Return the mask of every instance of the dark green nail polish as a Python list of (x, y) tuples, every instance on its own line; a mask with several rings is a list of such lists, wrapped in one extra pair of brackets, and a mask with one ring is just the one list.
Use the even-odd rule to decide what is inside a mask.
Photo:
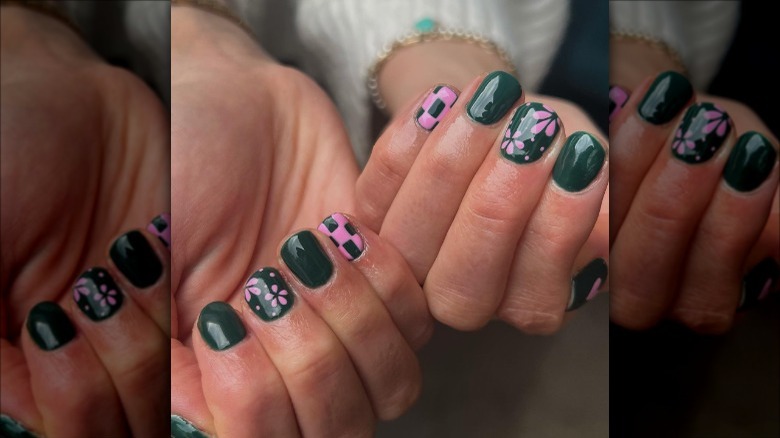
[(754, 131), (750, 131), (740, 136), (730, 155), (723, 174), (724, 178), (729, 185), (738, 191), (747, 192), (755, 189), (761, 185), (770, 174), (776, 162), (777, 153), (766, 137)]
[(558, 116), (552, 109), (542, 103), (530, 102), (519, 107), (515, 113), (504, 135), (501, 145), (501, 154), (506, 158), (520, 164), (533, 162), (541, 158), (545, 151), (549, 150), (559, 129)]
[(522, 89), (516, 78), (510, 74), (502, 71), (495, 71), (486, 76), (474, 94), (467, 106), (467, 114), (475, 121), (484, 125), (490, 125), (499, 121), (522, 95)]
[(159, 259), (143, 234), (137, 231), (132, 231), (125, 234), (114, 241), (110, 250), (110, 256), (115, 265), (132, 284), (139, 288), (144, 288), (152, 285), (158, 281), (162, 274), (163, 267)]
[(199, 330), (202, 338), (213, 350), (220, 351), (228, 349), (244, 339), (246, 332), (244, 327), (239, 317), (233, 308), (228, 304), (224, 302), (212, 302), (203, 308), (199, 316), (197, 324)]
[(176, 438), (208, 438), (208, 436), (191, 423), (180, 416), (171, 414), (171, 437)]
[(287, 239), (283, 245), (281, 251), (281, 256), (285, 263), (301, 282), (308, 287), (312, 288), (316, 288), (325, 284), (330, 278), (333, 272), (333, 265), (312, 232), (308, 231), (302, 231)]
[(282, 317), (290, 310), (294, 303), (295, 298), (290, 288), (277, 269), (266, 267), (255, 272), (248, 280), (244, 288), (245, 300), (252, 311), (265, 321), (271, 321)]
[(65, 312), (54, 302), (42, 302), (35, 305), (30, 311), (28, 316), (26, 325), (29, 333), (34, 342), (43, 350), (50, 351), (58, 348), (66, 344), (74, 338), (76, 334), (75, 329)]
[(696, 164), (705, 162), (711, 158), (723, 143), (731, 128), (730, 118), (724, 110), (716, 105), (709, 103), (698, 103), (690, 107), (686, 112), (675, 134), (672, 144), (673, 155), (681, 160), (691, 164)]
[(780, 265), (772, 258), (766, 258), (759, 263), (747, 273), (743, 279), (741, 296), (738, 310), (743, 310), (753, 307), (768, 296), (780, 279)]
[(577, 192), (586, 188), (599, 173), (604, 163), (606, 154), (600, 143), (591, 135), (581, 130), (568, 137), (558, 158), (553, 169), (553, 179), (560, 187), (570, 192)]
[(607, 279), (608, 269), (605, 259), (599, 258), (592, 261), (573, 277), (571, 285), (571, 293), (569, 302), (566, 311), (572, 311), (577, 309), (587, 302), (594, 298), (598, 293), (600, 288)]
[(4, 414), (0, 414), (0, 436), (10, 438), (37, 438), (37, 436), (29, 431), (17, 421), (10, 417)]
[(108, 318), (118, 311), (123, 302), (123, 295), (121, 290), (106, 269), (96, 267), (88, 270), (80, 276), (73, 288), (74, 299), (81, 311), (94, 321), (100, 321)]
[(666, 123), (672, 120), (683, 108), (693, 96), (693, 87), (686, 77), (674, 71), (667, 71), (657, 76), (645, 95), (638, 108), (639, 113), (642, 118), (650, 123), (658, 125)]

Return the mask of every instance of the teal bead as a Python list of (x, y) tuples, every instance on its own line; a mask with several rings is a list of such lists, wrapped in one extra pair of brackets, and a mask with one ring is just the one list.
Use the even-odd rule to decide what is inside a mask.
[(436, 23), (433, 19), (429, 18), (424, 18), (420, 20), (415, 24), (416, 30), (420, 32), (425, 33), (433, 31), (436, 27)]

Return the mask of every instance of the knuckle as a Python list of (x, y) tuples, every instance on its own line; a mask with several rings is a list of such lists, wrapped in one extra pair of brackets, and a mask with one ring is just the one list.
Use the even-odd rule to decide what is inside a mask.
[(676, 309), (673, 313), (673, 317), (692, 330), (698, 333), (715, 335), (722, 334), (728, 331), (732, 325), (733, 321), (733, 313), (722, 312), (697, 309), (684, 308), (682, 309)]
[(535, 310), (502, 310), (499, 315), (501, 319), (527, 334), (540, 335), (550, 335), (560, 330), (563, 322), (563, 316), (562, 312), (551, 312)]
[(308, 343), (306, 348), (301, 351), (301, 354), (297, 355), (297, 360), (290, 362), (288, 371), (289, 379), (296, 382), (296, 386), (304, 388), (303, 390), (316, 392), (319, 387), (329, 387), (332, 380), (338, 379), (338, 375), (342, 368), (341, 355), (335, 354), (338, 346), (336, 341), (331, 339), (322, 339), (317, 342)]
[(471, 331), (483, 327), (489, 320), (494, 310), (490, 300), (479, 300), (463, 291), (470, 289), (437, 281), (432, 282), (426, 281), (424, 288), (425, 294), (428, 300), (430, 312), (436, 320), (459, 330)]
[(395, 379), (396, 381), (391, 390), (383, 398), (380, 403), (381, 408), (377, 409), (379, 419), (386, 421), (393, 420), (399, 417), (408, 409), (413, 405), (420, 395), (422, 386), (419, 367), (415, 363), (414, 367), (407, 370), (397, 370), (405, 374), (403, 377)]
[(472, 197), (466, 206), (464, 218), (465, 220), (465, 226), (472, 230), (499, 235), (507, 235), (517, 229), (519, 221), (517, 217), (518, 213), (514, 205), (507, 203), (505, 197), (494, 197), (482, 192), (479, 197)]

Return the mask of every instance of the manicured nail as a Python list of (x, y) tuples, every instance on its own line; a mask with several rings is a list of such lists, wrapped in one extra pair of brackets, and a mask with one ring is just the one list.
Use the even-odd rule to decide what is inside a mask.
[(449, 111), (457, 100), (458, 94), (448, 86), (440, 85), (435, 87), (433, 91), (429, 94), (416, 114), (416, 119), (419, 125), (426, 130), (430, 131), (434, 129)]
[(157, 255), (147, 240), (141, 232), (137, 231), (130, 231), (115, 240), (110, 250), (110, 256), (115, 265), (130, 282), (135, 286), (139, 288), (144, 288), (153, 285), (158, 281), (162, 274), (163, 267)]
[(285, 315), (293, 305), (295, 298), (290, 288), (277, 269), (266, 267), (255, 272), (249, 279), (244, 288), (246, 302), (255, 314), (256, 313), (263, 321), (271, 321), (279, 318)]
[(629, 98), (629, 93), (624, 89), (618, 86), (611, 86), (609, 89), (609, 123), (613, 120), (624, 106)]
[(10, 438), (36, 438), (39, 436), (32, 433), (14, 419), (4, 414), (0, 414), (0, 436)]
[(169, 213), (164, 213), (152, 219), (152, 220), (146, 229), (152, 234), (158, 237), (159, 240), (168, 248), (170, 248), (171, 240), (170, 220), (171, 220)]
[(638, 108), (639, 113), (642, 118), (650, 123), (658, 125), (666, 123), (672, 120), (684, 107), (693, 96), (693, 87), (686, 77), (674, 71), (669, 71), (659, 74), (649, 88)]
[(330, 278), (333, 272), (333, 265), (312, 232), (308, 231), (302, 231), (287, 239), (283, 245), (281, 251), (281, 256), (285, 263), (301, 282), (308, 287), (312, 288), (316, 288), (325, 284)]
[(195, 425), (178, 415), (171, 414), (171, 438), (208, 438), (208, 435), (199, 430)]
[(570, 299), (566, 311), (572, 311), (577, 309), (587, 302), (594, 298), (598, 293), (600, 288), (607, 279), (608, 269), (605, 259), (597, 258), (589, 263), (572, 278)]
[(96, 267), (88, 270), (79, 277), (73, 288), (74, 298), (78, 306), (88, 317), (94, 321), (100, 321), (108, 318), (114, 314), (121, 306), (123, 302), (123, 295), (121, 290), (117, 285), (109, 273), (104, 268)]
[(709, 103), (697, 103), (687, 110), (682, 121), (675, 134), (672, 146), (674, 156), (686, 162), (693, 164), (705, 162), (711, 158), (723, 143), (731, 128), (731, 123), (728, 114), (719, 106)]
[(245, 329), (239, 317), (231, 305), (224, 302), (212, 302), (204, 307), (200, 313), (197, 324), (198, 328), (203, 339), (211, 349), (218, 351), (226, 350), (239, 342), (245, 337), (246, 333)]
[(318, 230), (322, 232), (329, 237), (332, 242), (336, 245), (342, 255), (349, 261), (356, 260), (363, 252), (365, 247), (364, 242), (362, 237), (344, 215), (339, 213), (335, 213), (328, 217), (318, 226)]
[(42, 349), (46, 351), (50, 351), (58, 348), (66, 344), (74, 338), (76, 334), (75, 329), (65, 312), (55, 302), (42, 302), (35, 305), (30, 311), (28, 315), (26, 326), (29, 333), (34, 342)]
[(780, 277), (780, 265), (772, 258), (766, 258), (759, 263), (748, 272), (743, 279), (742, 288), (742, 292), (738, 308), (738, 310), (742, 310), (747, 309), (756, 305), (762, 300), (766, 298), (776, 285)]
[(723, 176), (727, 183), (736, 190), (744, 192), (752, 191), (761, 185), (768, 177), (776, 163), (777, 153), (767, 138), (757, 132), (751, 131), (740, 136), (728, 159)]
[(501, 152), (504, 157), (517, 163), (530, 163), (539, 159), (551, 146), (555, 137), (559, 130), (558, 116), (551, 108), (543, 104), (535, 102), (529, 102), (519, 107), (515, 113), (504, 135), (501, 145)]
[(522, 95), (522, 89), (516, 78), (508, 73), (501, 71), (495, 71), (486, 76), (474, 94), (467, 106), (467, 114), (475, 121), (484, 125), (490, 125), (499, 121)]
[(594, 136), (582, 131), (578, 131), (568, 137), (556, 161), (553, 171), (553, 179), (560, 187), (570, 192), (577, 192), (586, 188), (599, 173), (605, 160), (605, 150)]

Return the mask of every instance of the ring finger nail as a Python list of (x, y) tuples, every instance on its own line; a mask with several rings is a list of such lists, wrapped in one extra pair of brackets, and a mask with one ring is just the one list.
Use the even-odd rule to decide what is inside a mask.
[(154, 251), (143, 234), (137, 231), (131, 231), (118, 238), (113, 244), (110, 250), (110, 256), (116, 266), (129, 281), (135, 286), (139, 288), (144, 288), (153, 285), (162, 276), (162, 264)]
[(729, 185), (738, 191), (747, 192), (759, 187), (770, 174), (776, 162), (777, 153), (774, 148), (764, 136), (756, 132), (751, 131), (740, 136), (730, 155), (724, 170), (724, 178)]
[(606, 280), (608, 273), (608, 269), (605, 259), (599, 258), (592, 261), (573, 277), (571, 285), (571, 293), (569, 302), (566, 311), (571, 311), (578, 308), (595, 297)]
[(780, 277), (780, 266), (773, 258), (766, 258), (759, 263), (746, 274), (743, 280), (742, 289), (742, 293), (738, 309), (741, 310), (749, 308), (755, 305), (760, 301), (766, 298), (777, 282)]
[(279, 318), (285, 315), (290, 309), (294, 302), (294, 296), (288, 285), (277, 270), (273, 268), (267, 267), (255, 272), (249, 279), (244, 287), (245, 299), (252, 311), (265, 321), (271, 321)]
[(66, 314), (56, 303), (50, 302), (41, 302), (34, 306), (30, 311), (27, 320), (26, 326), (29, 333), (34, 342), (42, 349), (48, 351), (56, 349), (68, 343), (74, 338), (76, 333), (73, 325)]
[(504, 135), (501, 145), (501, 152), (503, 156), (517, 163), (529, 163), (538, 160), (551, 145), (559, 129), (558, 116), (551, 108), (543, 104), (535, 102), (529, 102), (519, 107), (515, 113)]
[(171, 242), (171, 232), (170, 227), (171, 219), (169, 213), (164, 213), (152, 219), (152, 220), (146, 229), (152, 234), (158, 237), (159, 240), (169, 249)]
[(454, 104), (458, 97), (457, 93), (447, 86), (439, 85), (429, 94), (416, 114), (416, 120), (421, 127), (428, 131), (432, 131), (450, 110)]
[(494, 71), (485, 77), (474, 94), (467, 106), (467, 114), (475, 121), (484, 125), (490, 125), (499, 121), (522, 95), (522, 89), (518, 81), (511, 74), (501, 71)]
[(606, 155), (603, 147), (593, 136), (580, 130), (568, 137), (558, 158), (553, 169), (553, 179), (560, 187), (570, 192), (577, 192), (583, 190), (595, 179), (603, 165)]
[(687, 110), (683, 119), (675, 134), (672, 146), (674, 156), (686, 162), (693, 164), (705, 162), (711, 158), (723, 143), (731, 128), (731, 123), (728, 114), (719, 106), (709, 103), (699, 103), (692, 106)]
[(333, 272), (333, 265), (312, 232), (308, 231), (301, 231), (287, 239), (283, 245), (281, 251), (281, 256), (285, 263), (300, 281), (308, 287), (312, 288), (316, 288), (325, 284), (330, 278)]
[(318, 226), (318, 230), (326, 234), (337, 247), (342, 255), (349, 261), (353, 261), (361, 255), (365, 249), (363, 238), (352, 225), (345, 216), (339, 213), (335, 213), (328, 217)]
[(202, 338), (211, 349), (218, 351), (225, 350), (240, 342), (245, 337), (246, 333), (245, 329), (240, 319), (233, 308), (229, 304), (222, 302), (212, 302), (204, 307), (201, 312), (198, 319), (197, 325)]
[(608, 121), (611, 122), (617, 115), (627, 102), (629, 98), (629, 94), (626, 90), (621, 87), (617, 86), (611, 86), (609, 89), (609, 116)]
[(109, 273), (104, 268), (96, 267), (88, 270), (80, 276), (73, 288), (74, 299), (80, 310), (94, 321), (100, 321), (108, 318), (118, 311), (123, 302), (123, 294)]
[(660, 74), (654, 81), (649, 88), (638, 108), (640, 116), (645, 120), (653, 124), (660, 125), (668, 122), (672, 120), (693, 96), (693, 87), (685, 76), (673, 71), (669, 71)]
[(172, 414), (171, 417), (171, 436), (174, 438), (209, 438), (206, 434), (201, 431), (193, 424), (182, 417), (181, 416)]

